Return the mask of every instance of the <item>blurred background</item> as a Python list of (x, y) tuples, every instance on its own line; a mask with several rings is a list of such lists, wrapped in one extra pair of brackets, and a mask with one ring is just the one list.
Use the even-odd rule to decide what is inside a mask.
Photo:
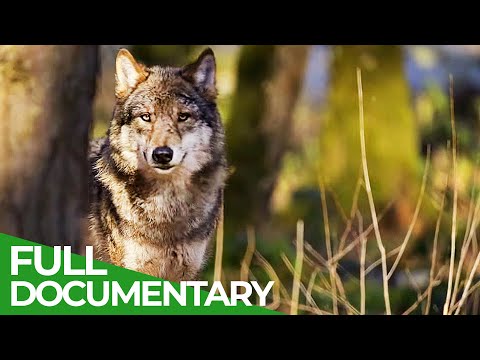
[[(385, 282), (372, 212), (366, 191), (360, 144), (357, 68), (361, 69), (365, 123), (366, 157), (379, 231), (385, 250), (391, 313), (438, 314), (446, 312), (479, 313), (477, 220), (480, 209), (477, 175), (480, 132), (480, 45), (373, 46), (290, 46), (280, 45), (256, 46), (210, 45), (216, 54), (218, 102), (226, 130), (231, 175), (226, 189), (221, 247), (213, 243), (213, 255), (204, 275), (205, 279), (277, 281), (270, 307), (289, 313), (322, 314), (386, 313)], [(74, 221), (87, 205), (77, 195), (85, 190), (80, 180), (84, 173), (81, 160), (87, 138), (105, 136), (114, 106), (114, 63), (118, 48), (128, 48), (137, 59), (148, 65), (183, 65), (193, 60), (207, 45), (107, 45), (103, 46), (0, 47), (0, 106), (3, 116), (0, 144), (6, 150), (0, 157), (0, 216), (0, 231), (51, 244), (79, 244), (77, 233), (83, 224)], [(453, 156), (451, 110), (454, 105), (457, 152)], [(57, 158), (62, 149), (68, 152), (67, 158)], [(450, 96), (450, 74), (453, 81), (453, 96)]]

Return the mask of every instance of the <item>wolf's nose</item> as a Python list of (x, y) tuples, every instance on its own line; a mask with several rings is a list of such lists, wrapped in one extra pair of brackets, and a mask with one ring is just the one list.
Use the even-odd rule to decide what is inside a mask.
[(165, 146), (163, 147), (158, 147), (154, 149), (152, 154), (152, 158), (156, 163), (163, 164), (167, 164), (172, 160), (173, 156), (173, 150), (170, 148)]

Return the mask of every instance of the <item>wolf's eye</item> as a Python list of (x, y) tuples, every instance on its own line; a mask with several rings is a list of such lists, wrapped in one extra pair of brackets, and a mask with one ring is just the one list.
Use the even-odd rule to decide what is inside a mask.
[(144, 121), (149, 122), (150, 122), (151, 118), (150, 119), (150, 114), (146, 113), (148, 114), (144, 114), (139, 117)]
[(180, 113), (178, 116), (178, 120), (179, 122), (183, 122), (190, 118), (190, 114), (186, 113)]

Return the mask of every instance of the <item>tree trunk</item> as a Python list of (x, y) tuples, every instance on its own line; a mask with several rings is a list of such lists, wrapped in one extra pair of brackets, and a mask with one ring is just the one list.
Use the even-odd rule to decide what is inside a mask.
[(0, 126), (0, 231), (48, 245), (71, 245), (73, 250), (78, 252), (82, 243), (86, 213), (88, 208), (88, 172), (87, 153), (98, 62), (98, 46), (0, 46), (0, 113), (3, 117)]
[[(325, 121), (321, 129), (318, 162), (321, 176), (325, 179), (326, 183), (335, 193), (343, 209), (350, 209), (353, 199), (356, 183), (359, 177), (363, 177), (363, 173), (359, 172), (361, 168), (358, 97), (356, 67), (360, 67), (362, 74), (364, 104), (366, 149), (369, 173), (373, 194), (377, 207), (381, 209), (392, 199), (397, 200), (394, 208), (402, 213), (397, 220), (402, 223), (402, 230), (410, 223), (421, 181), (423, 166), (419, 153), (419, 141), (417, 127), (412, 109), (410, 90), (404, 71), (404, 62), (402, 48), (395, 45), (389, 46), (379, 45), (357, 46), (333, 46), (330, 84)], [(358, 206), (364, 215), (369, 213), (369, 206), (366, 198), (362, 195)]]
[(288, 148), (292, 123), (292, 114), (301, 89), (309, 50), (309, 46), (244, 46), (241, 50), (238, 69), (237, 86), (232, 105), (232, 115), (227, 125), (227, 137), (229, 161), (233, 171), (226, 190), (225, 217), (227, 225), (234, 223), (235, 228), (243, 230), (246, 223), (259, 224), (268, 219), (270, 212), (270, 201), (285, 152)]

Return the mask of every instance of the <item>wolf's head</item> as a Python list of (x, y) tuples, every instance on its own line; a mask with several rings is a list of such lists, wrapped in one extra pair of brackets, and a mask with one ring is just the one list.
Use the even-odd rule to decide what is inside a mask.
[(223, 129), (216, 105), (216, 67), (214, 54), (211, 49), (206, 49), (195, 62), (180, 68), (155, 66), (149, 67), (139, 64), (127, 50), (121, 49), (116, 58), (116, 85), (115, 89), (116, 103), (113, 119), (109, 131), (109, 136), (114, 161), (119, 169), (128, 174), (139, 172), (156, 177), (167, 177), (178, 172), (192, 174), (199, 172), (207, 167), (223, 162)]

